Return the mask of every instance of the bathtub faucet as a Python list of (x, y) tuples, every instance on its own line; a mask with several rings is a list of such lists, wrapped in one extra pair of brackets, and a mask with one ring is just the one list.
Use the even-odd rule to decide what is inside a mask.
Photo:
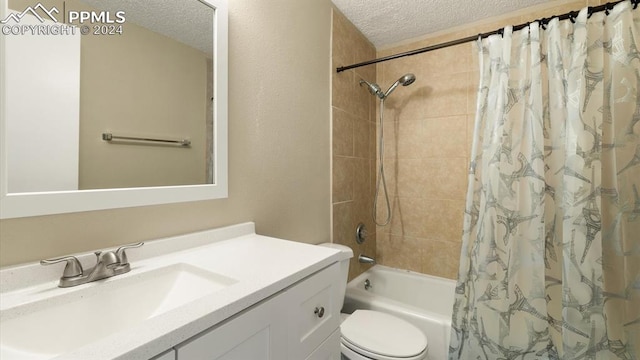
[(360, 263), (369, 264), (375, 264), (375, 259), (372, 258), (363, 254), (360, 254), (358, 258), (358, 260)]

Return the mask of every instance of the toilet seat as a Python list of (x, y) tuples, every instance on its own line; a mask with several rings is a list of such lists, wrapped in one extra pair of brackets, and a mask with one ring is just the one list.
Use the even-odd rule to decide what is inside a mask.
[(427, 351), (427, 338), (418, 328), (404, 320), (382, 312), (367, 310), (357, 310), (341, 323), (342, 343), (348, 349), (372, 359), (381, 360), (393, 360), (397, 359), (410, 360), (422, 359)]

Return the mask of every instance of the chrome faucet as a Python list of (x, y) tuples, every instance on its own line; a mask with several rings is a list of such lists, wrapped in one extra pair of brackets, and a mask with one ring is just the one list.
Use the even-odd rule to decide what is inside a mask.
[(375, 264), (375, 259), (370, 257), (363, 254), (360, 254), (358, 258), (358, 260), (360, 263), (367, 264)]
[(49, 265), (61, 262), (66, 261), (66, 265), (58, 286), (63, 288), (75, 286), (114, 276), (126, 273), (130, 271), (130, 265), (125, 250), (131, 248), (136, 248), (141, 246), (145, 243), (141, 242), (135, 244), (125, 245), (118, 248), (115, 252), (111, 251), (103, 252), (99, 251), (95, 252), (96, 258), (96, 265), (92, 268), (84, 271), (78, 259), (74, 256), (67, 256), (39, 261), (41, 265)]

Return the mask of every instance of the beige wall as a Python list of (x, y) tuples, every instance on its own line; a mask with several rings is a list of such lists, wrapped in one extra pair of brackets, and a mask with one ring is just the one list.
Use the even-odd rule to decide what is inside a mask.
[[(377, 255), (381, 264), (454, 279), (457, 277), (469, 158), (475, 110), (475, 92), (478, 76), (475, 46), (468, 43), (457, 46), (377, 64), (378, 83), (385, 87), (407, 72), (413, 72), (418, 79), (412, 86), (397, 89), (388, 100), (384, 126), (386, 151), (385, 162), (390, 191), (393, 195), (393, 218), (391, 226), (377, 228)], [(600, 0), (559, 1), (458, 28), (377, 52), (380, 57), (491, 31), (509, 25), (515, 25), (599, 4)]]
[[(376, 70), (373, 66), (337, 73), (334, 68), (375, 58), (375, 47), (335, 8), (332, 17), (332, 161), (333, 241), (351, 247), (355, 253), (350, 265), (350, 279), (356, 276), (371, 266), (358, 263), (357, 258), (361, 253), (375, 258), (376, 250), (376, 239), (375, 226), (372, 219), (372, 205), (375, 174), (375, 108), (376, 104), (375, 99), (365, 88), (359, 86), (360, 78), (375, 83)], [(367, 240), (361, 245), (357, 244), (355, 237), (356, 226), (360, 223), (364, 223), (368, 232)]]
[(219, 200), (5, 220), (0, 221), (0, 262), (2, 266), (138, 241), (168, 236), (247, 221), (256, 221), (258, 233), (310, 243), (327, 242), (330, 238), (330, 74), (331, 3), (327, 0), (314, 1), (282, 0), (271, 2), (256, 0), (234, 0), (229, 2), (229, 199)]
[[(122, 36), (83, 36), (81, 40), (80, 150), (79, 179), (80, 189), (88, 189), (203, 184), (207, 182), (205, 151), (207, 147), (207, 105), (212, 102), (207, 99), (207, 55), (196, 49), (167, 37), (131, 23), (124, 23)], [(190, 147), (165, 146), (142, 144), (105, 143), (101, 138), (102, 132), (111, 132), (115, 135), (176, 139), (186, 138), (192, 142)]]
[[(81, 39), (80, 118), (79, 189), (91, 189), (198, 184), (207, 183), (207, 107), (211, 102), (207, 96), (208, 76), (207, 69), (208, 55), (194, 48), (130, 22), (122, 23), (122, 34), (110, 35), (84, 34)], [(154, 146), (147, 144), (128, 145), (107, 143), (100, 138), (103, 132), (111, 132), (115, 135), (134, 136), (146, 138), (188, 138), (191, 142), (191, 147)], [(92, 11), (96, 9), (76, 0), (41, 0), (42, 4), (49, 8)], [(28, 5), (21, 1), (9, 0), (9, 7), (20, 12)]]

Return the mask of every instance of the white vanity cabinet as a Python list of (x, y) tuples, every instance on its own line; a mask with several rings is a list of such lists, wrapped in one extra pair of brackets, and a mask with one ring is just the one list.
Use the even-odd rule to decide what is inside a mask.
[(152, 358), (151, 360), (175, 360), (176, 358), (175, 351), (174, 349), (170, 349), (170, 350), (157, 356)]
[(339, 330), (338, 288), (340, 283), (339, 265), (334, 263), (251, 307), (175, 347), (177, 360), (271, 360), (340, 359)]

